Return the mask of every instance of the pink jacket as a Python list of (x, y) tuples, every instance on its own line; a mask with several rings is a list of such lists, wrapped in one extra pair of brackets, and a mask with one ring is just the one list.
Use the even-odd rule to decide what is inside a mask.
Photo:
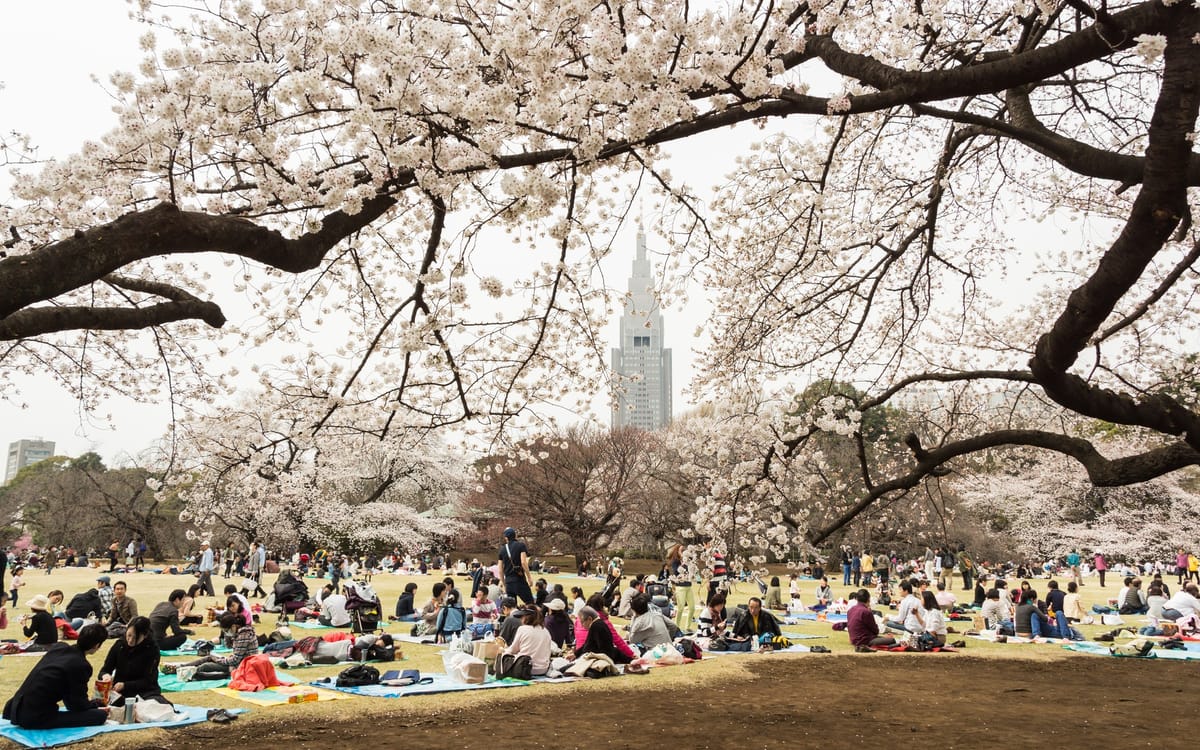
[[(632, 658), (637, 658), (637, 655), (618, 632), (609, 619), (606, 613), (599, 613), (600, 618), (606, 623), (612, 635), (614, 644), (621, 653)], [(582, 626), (578, 618), (575, 618), (574, 622), (575, 644), (575, 649), (581, 649), (587, 637), (587, 628)]]

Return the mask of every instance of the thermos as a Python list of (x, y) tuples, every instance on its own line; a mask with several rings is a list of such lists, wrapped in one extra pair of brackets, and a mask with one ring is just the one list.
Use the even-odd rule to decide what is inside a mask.
[(135, 705), (138, 700), (136, 697), (127, 697), (124, 706), (123, 724), (131, 724), (136, 722), (135, 713)]

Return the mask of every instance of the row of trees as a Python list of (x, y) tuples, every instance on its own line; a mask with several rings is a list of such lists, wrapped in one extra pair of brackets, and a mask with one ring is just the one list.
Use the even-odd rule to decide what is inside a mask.
[(44, 546), (71, 546), (79, 550), (105, 550), (116, 540), (123, 550), (130, 539), (145, 540), (150, 555), (157, 559), (182, 556), (190, 549), (185, 527), (178, 522), (184, 504), (178, 496), (158, 494), (150, 488), (154, 477), (149, 469), (133, 466), (108, 468), (97, 454), (90, 452), (76, 458), (54, 457), (24, 468), (6, 485), (0, 488), (0, 518), (5, 519), (4, 536), (13, 539), (28, 529), (37, 544)]

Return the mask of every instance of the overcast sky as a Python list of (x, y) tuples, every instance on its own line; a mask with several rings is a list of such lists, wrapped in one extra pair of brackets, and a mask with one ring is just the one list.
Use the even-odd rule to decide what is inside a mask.
[[(30, 134), (41, 158), (71, 154), (85, 138), (98, 138), (115, 123), (109, 98), (100, 85), (116, 70), (135, 71), (142, 54), (137, 41), (145, 29), (130, 19), (127, 4), (116, 0), (62, 0), (52, 3), (6, 3), (0, 33), (0, 129)], [(19, 385), (19, 396), (8, 402), (0, 401), (0, 447), (21, 438), (38, 438), (56, 441), (59, 454), (74, 455), (94, 449), (110, 461), (140, 452), (162, 434), (171, 416), (165, 403), (138, 403), (125, 399), (110, 399), (99, 412), (85, 415), (70, 395), (46, 378), (14, 378), (9, 372), (0, 374)], [(693, 375), (693, 331), (709, 312), (701, 293), (695, 292), (688, 308), (665, 311), (666, 344), (673, 349), (675, 408), (677, 414), (690, 406), (682, 391)], [(714, 144), (701, 139), (677, 147), (672, 171), (697, 187), (696, 180), (711, 183), (732, 168), (736, 148), (714, 148)], [(627, 226), (617, 236), (617, 253), (604, 265), (609, 284), (624, 289), (634, 253), (634, 226)], [(763, 136), (760, 131), (748, 128), (738, 136), (725, 133), (709, 136), (714, 141)], [(212, 288), (219, 304), (229, 305), (220, 295), (229, 291), (214, 282)], [(618, 338), (615, 315), (607, 333), (610, 345)], [(652, 254), (662, 243), (650, 233), (647, 241)], [(608, 420), (604, 404), (596, 403), (596, 416)], [(7, 178), (0, 175), (0, 195), (7, 195)]]

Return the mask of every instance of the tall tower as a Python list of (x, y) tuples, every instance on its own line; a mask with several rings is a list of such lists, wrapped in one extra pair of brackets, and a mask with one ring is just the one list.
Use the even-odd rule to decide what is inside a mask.
[(617, 389), (612, 416), (612, 428), (631, 426), (649, 431), (667, 426), (671, 421), (672, 397), (671, 350), (664, 347), (664, 327), (661, 313), (654, 295), (655, 284), (651, 265), (648, 259), (643, 228), (638, 224), (636, 255), (628, 282), (628, 293), (620, 323), (620, 347), (612, 349), (612, 363)]

